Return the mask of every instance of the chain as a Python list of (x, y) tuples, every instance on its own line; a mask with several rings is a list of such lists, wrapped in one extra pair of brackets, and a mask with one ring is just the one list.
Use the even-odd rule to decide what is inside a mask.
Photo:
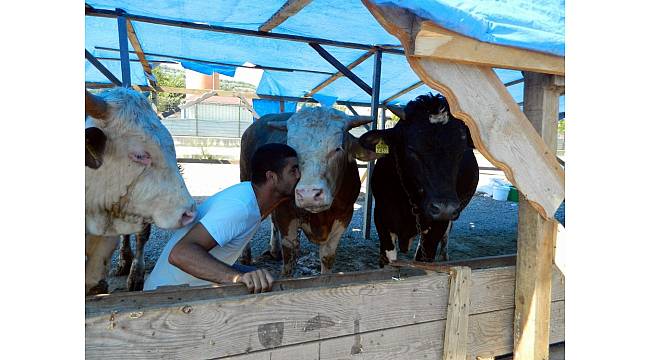
[(424, 256), (426, 257), (425, 251), (423, 246), (421, 246), (422, 238), (422, 233), (420, 221), (420, 212), (419, 208), (412, 200), (403, 180), (402, 176), (402, 172), (399, 163), (397, 153), (393, 151), (394, 155), (394, 160), (396, 168), (400, 183), (403, 189), (409, 203), (411, 207), (411, 212), (414, 216), (416, 221), (416, 228), (418, 239), (418, 243)]

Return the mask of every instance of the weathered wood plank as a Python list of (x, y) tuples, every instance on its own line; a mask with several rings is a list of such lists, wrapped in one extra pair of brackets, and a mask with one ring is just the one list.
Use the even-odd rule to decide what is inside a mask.
[(301, 10), (311, 2), (311, 0), (287, 0), (279, 10), (275, 13), (263, 24), (258, 28), (258, 31), (268, 32), (275, 28), (290, 17), (294, 15)]
[[(324, 88), (336, 80), (342, 77), (343, 73), (339, 71), (315, 87), (306, 94), (305, 93), (304, 97), (310, 97)], [(363, 62), (374, 54), (374, 50), (370, 50), (362, 55), (354, 61), (348, 65), (346, 69), (351, 70)]]
[(469, 267), (453, 267), (450, 272), (450, 285), (447, 315), (444, 337), (443, 359), (448, 360), (465, 360), (467, 353), (468, 332), (470, 301), (471, 269)]
[[(546, 219), (551, 219), (564, 198), (564, 171), (556, 159), (555, 154), (547, 147), (490, 66), (471, 65), (428, 57), (407, 56), (410, 66), (427, 85), (439, 91), (447, 98), (453, 115), (462, 120), (469, 126), (472, 137), (477, 148), (489, 161), (503, 170), (505, 175)], [(379, 7), (369, 0), (362, 1), (385, 29), (398, 38), (404, 47), (407, 54), (411, 53), (414, 45), (413, 28), (417, 27), (407, 13), (390, 11)]]
[[(544, 360), (548, 359), (548, 347), (551, 294), (551, 275), (555, 242), (558, 229), (556, 220), (542, 218), (525, 197), (520, 200), (519, 208), (516, 275), (514, 341), (514, 358), (523, 360), (527, 359)], [(529, 120), (553, 153), (555, 154), (557, 134), (558, 93), (553, 84), (553, 76), (528, 72), (524, 72), (524, 110)]]
[[(379, 281), (371, 283), (308, 289), (197, 301), (180, 301), (163, 306), (144, 308), (138, 311), (97, 312), (86, 316), (86, 358), (159, 358), (163, 356), (178, 358), (213, 358), (332, 338), (406, 325), (446, 319), (449, 286), (447, 274), (432, 274), (400, 280)], [(470, 312), (476, 314), (514, 307), (514, 267), (476, 270), (473, 274)], [(563, 298), (563, 284), (558, 283), (557, 296)]]
[(384, 100), (383, 103), (386, 104), (395, 99), (419, 87), (423, 85), (425, 83), (422, 81), (418, 81), (412, 85), (398, 92)]
[[(115, 311), (141, 311), (146, 309), (187, 302), (248, 295), (248, 290), (244, 285), (236, 284), (192, 287), (186, 286), (173, 286), (160, 288), (154, 291), (136, 292), (124, 292), (105, 295), (86, 296), (86, 316), (90, 316)], [(415, 269), (386, 269), (342, 274), (325, 274), (315, 277), (309, 277), (277, 280), (273, 286), (273, 292), (324, 287), (328, 287), (382, 280), (389, 280), (393, 278), (407, 278), (415, 276), (427, 275), (426, 271)]]
[(259, 119), (261, 117), (260, 116), (254, 109), (251, 103), (249, 103), (248, 99), (245, 97), (238, 94), (235, 94), (235, 96), (239, 97), (243, 106), (247, 108), (252, 114), (255, 119)]
[(565, 71), (565, 61), (564, 57), (518, 48), (482, 42), (466, 36), (445, 29), (430, 21), (421, 21), (419, 31), (415, 32), (414, 46), (412, 55), (416, 56), (429, 57), (477, 65), (520, 70), (533, 71), (541, 73), (564, 75)]
[[(322, 360), (355, 358), (372, 359), (406, 359), (443, 359), (443, 336), (445, 329), (445, 320), (430, 322), (350, 335), (343, 337), (288, 346), (232, 357), (233, 360), (309, 359), (318, 359)], [(489, 359), (512, 352), (512, 323), (514, 308), (469, 316), (468, 359), (484, 358)], [(553, 302), (551, 337), (552, 342), (564, 341), (564, 301)]]

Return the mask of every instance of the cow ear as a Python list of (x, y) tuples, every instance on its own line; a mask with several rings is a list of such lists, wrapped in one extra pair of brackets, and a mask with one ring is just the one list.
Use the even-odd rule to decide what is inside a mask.
[(107, 138), (103, 132), (103, 131), (95, 127), (85, 128), (85, 165), (90, 168), (94, 169), (98, 169), (102, 165), (103, 161), (103, 157)]
[(349, 144), (348, 149), (348, 153), (351, 158), (350, 160), (357, 159), (363, 161), (369, 161), (377, 159), (377, 154), (373, 151), (366, 148), (361, 144), (360, 139), (355, 137), (348, 133), (349, 137), (348, 144)]

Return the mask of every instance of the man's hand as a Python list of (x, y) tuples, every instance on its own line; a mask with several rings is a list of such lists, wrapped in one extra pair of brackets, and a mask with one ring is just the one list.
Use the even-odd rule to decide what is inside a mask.
[(233, 283), (242, 283), (247, 286), (248, 290), (252, 293), (256, 293), (265, 292), (271, 291), (274, 280), (271, 274), (267, 270), (263, 269), (259, 269), (257, 270), (245, 273), (235, 276)]

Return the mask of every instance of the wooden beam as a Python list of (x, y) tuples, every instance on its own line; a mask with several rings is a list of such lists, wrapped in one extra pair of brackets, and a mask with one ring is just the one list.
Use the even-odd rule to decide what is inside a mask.
[(142, 66), (148, 81), (149, 85), (156, 91), (161, 91), (157, 84), (150, 65), (145, 56), (139, 40), (131, 22), (128, 18), (126, 21), (126, 29), (128, 38)]
[(360, 78), (341, 63), (333, 56), (328, 52), (320, 45), (316, 43), (309, 43), (310, 46), (324, 59), (333, 66), (355, 84), (368, 94), (372, 96), (373, 89), (368, 85)]
[(283, 6), (275, 13), (263, 24), (258, 28), (258, 31), (268, 32), (275, 28), (290, 17), (294, 15), (301, 10), (312, 1), (310, 0), (287, 0)]
[[(335, 286), (319, 286), (305, 289), (197, 300), (185, 297), (175, 298), (184, 292), (159, 294), (170, 299), (164, 305), (145, 303), (143, 308), (134, 310), (120, 302), (101, 311), (88, 311), (94, 304), (86, 302), (85, 341), (87, 359), (162, 358), (216, 358), (247, 354), (251, 355), (273, 352), (291, 351), (302, 345), (314, 344), (324, 346), (348, 344), (336, 352), (356, 353), (382, 351), (384, 343), (404, 345), (404, 336), (389, 341), (389, 334), (418, 332), (414, 340), (407, 342), (420, 357), (429, 354), (430, 345), (420, 346), (434, 341), (441, 356), (448, 305), (449, 274), (432, 273), (427, 275)], [(469, 306), (468, 354), (506, 354), (512, 352), (512, 317), (514, 305), (514, 267), (476, 270), (472, 272)], [(562, 329), (552, 341), (564, 341), (563, 321), (564, 287), (560, 275), (555, 272), (553, 294), (559, 321), (553, 321)], [(143, 298), (148, 292), (134, 294)], [(437, 330), (430, 328), (434, 323)]]
[(190, 101), (186, 101), (186, 102), (160, 114), (164, 119), (174, 114), (179, 112), (184, 109), (197, 104), (209, 98), (218, 94), (220, 92), (214, 90), (203, 93), (200, 97)]
[(391, 101), (415, 89), (423, 85), (424, 83), (423, 81), (419, 81), (391, 96), (383, 101), (383, 104), (387, 104)]
[(246, 97), (237, 94), (235, 96), (239, 97), (243, 105), (252, 113), (254, 118), (257, 119), (261, 118), (260, 117), (259, 114), (255, 111), (252, 105), (248, 101)]
[(453, 267), (450, 272), (450, 285), (446, 324), (445, 327), (443, 360), (466, 360), (468, 340), (469, 311), (471, 271), (470, 267)]
[[(548, 349), (551, 295), (551, 270), (553, 261), (554, 247), (558, 229), (558, 222), (554, 219), (544, 219), (524, 197), (520, 199), (519, 208), (517, 251), (517, 268), (515, 298), (514, 349), (514, 358), (519, 360), (536, 359), (534, 360), (548, 359)], [(557, 138), (558, 93), (552, 82), (553, 75), (524, 72), (524, 110), (529, 120), (548, 146), (551, 152), (555, 154)]]
[[(464, 64), (426, 57), (407, 56), (410, 66), (427, 85), (443, 94), (449, 103), (452, 114), (465, 122), (468, 126), (477, 149), (493, 164), (503, 170), (504, 174), (546, 219), (552, 218), (564, 198), (564, 172), (553, 153), (542, 140), (491, 67)], [(401, 17), (399, 12), (386, 11), (367, 0), (362, 1), (387, 31), (400, 39), (407, 53), (412, 53), (414, 36), (411, 32), (413, 18)]]
[(430, 21), (423, 21), (420, 28), (415, 37), (415, 44), (412, 55), (448, 60), (478, 65), (520, 70), (533, 71), (543, 73), (564, 75), (565, 62), (564, 57), (513, 47), (486, 43), (445, 29)]
[[(343, 73), (339, 71), (315, 87), (310, 91), (303, 97), (310, 97), (324, 88), (339, 78), (343, 76)], [(348, 65), (346, 69), (351, 70), (363, 62), (374, 54), (374, 50), (370, 50)]]

